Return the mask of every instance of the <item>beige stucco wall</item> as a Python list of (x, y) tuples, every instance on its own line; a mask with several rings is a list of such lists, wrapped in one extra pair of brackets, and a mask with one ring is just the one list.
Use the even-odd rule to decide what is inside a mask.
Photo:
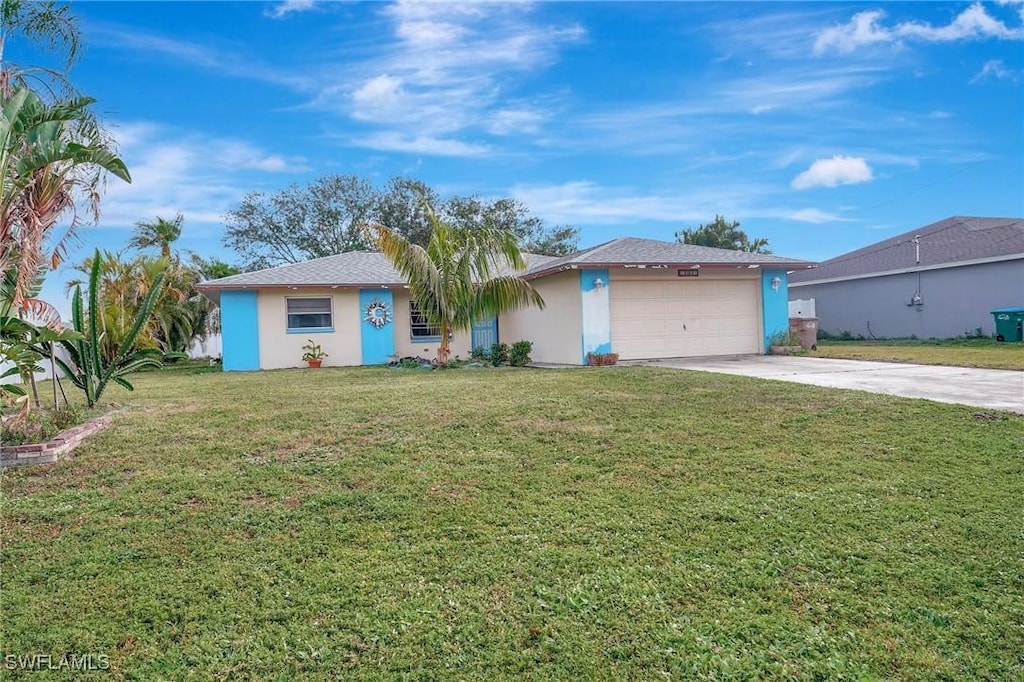
[[(362, 320), (358, 289), (325, 289), (295, 291), (259, 290), (258, 299), (260, 368), (271, 369), (304, 366), (302, 346), (311, 338), (329, 354), (324, 363), (325, 367), (361, 365), (361, 344), (360, 331)], [(532, 357), (535, 362), (582, 365), (582, 310), (579, 270), (573, 270), (531, 281), (545, 301), (545, 309), (529, 308), (500, 315), (498, 332), (500, 341), (510, 344), (523, 338), (534, 343)], [(332, 298), (334, 333), (286, 333), (286, 299), (290, 296), (320, 297), (328, 296)], [(393, 291), (395, 353), (400, 356), (415, 355), (432, 358), (437, 354), (437, 341), (413, 342), (410, 335), (408, 290), (397, 289)], [(674, 269), (613, 269), (608, 272), (612, 288), (616, 281), (664, 279), (679, 279)], [(760, 269), (703, 268), (700, 279), (760, 279)], [(451, 350), (453, 356), (469, 357), (471, 349), (471, 333), (461, 332), (454, 335)]]
[[(328, 355), (323, 361), (323, 366), (348, 366), (361, 364), (361, 343), (360, 334), (361, 314), (359, 309), (358, 290), (335, 290), (327, 289), (304, 289), (300, 291), (260, 290), (257, 297), (259, 333), (259, 352), (261, 369), (272, 369), (304, 366), (302, 346), (312, 339), (321, 346)], [(286, 297), (326, 297), (332, 298), (334, 333), (287, 333)]]
[[(410, 327), (410, 296), (407, 289), (394, 289), (393, 294), (395, 349), (399, 357), (416, 356), (432, 359), (436, 357), (439, 344), (438, 340), (426, 341), (412, 341)], [(458, 332), (453, 335), (450, 347), (451, 357), (459, 356), (465, 359), (469, 357), (470, 351), (470, 332)]]
[(544, 311), (534, 307), (502, 314), (499, 318), (499, 338), (502, 342), (510, 344), (523, 339), (533, 341), (532, 359), (536, 362), (582, 365), (582, 333), (580, 275), (578, 271), (568, 271), (563, 273), (530, 281), (545, 301)]

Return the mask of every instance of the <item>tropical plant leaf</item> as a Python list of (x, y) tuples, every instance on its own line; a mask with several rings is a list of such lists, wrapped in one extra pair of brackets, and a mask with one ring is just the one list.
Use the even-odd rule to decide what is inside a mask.
[(119, 377), (113, 377), (112, 381), (120, 385), (130, 391), (135, 391), (134, 386), (128, 381), (122, 377), (118, 376)]

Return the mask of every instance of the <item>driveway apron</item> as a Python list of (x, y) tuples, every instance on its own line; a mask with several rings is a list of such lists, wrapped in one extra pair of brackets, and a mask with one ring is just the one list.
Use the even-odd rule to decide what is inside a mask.
[(666, 359), (649, 362), (654, 366), (731, 374), (828, 387), (849, 389), (1015, 412), (1024, 415), (1024, 372), (1001, 370), (787, 356), (738, 356), (731, 357)]

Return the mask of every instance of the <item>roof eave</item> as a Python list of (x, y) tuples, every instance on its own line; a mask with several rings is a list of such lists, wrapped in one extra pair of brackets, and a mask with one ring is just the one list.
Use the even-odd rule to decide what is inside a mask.
[(202, 293), (229, 290), (287, 289), (323, 289), (327, 288), (334, 289), (365, 288), (395, 288), (408, 287), (406, 283), (395, 282), (389, 283), (308, 283), (297, 284), (267, 283), (229, 284), (220, 285), (210, 282), (196, 285), (196, 289)]
[(780, 269), (791, 270), (817, 268), (817, 263), (804, 261), (758, 262), (711, 262), (696, 260), (686, 260), (673, 262), (651, 263), (593, 262), (564, 264), (551, 268), (545, 268), (523, 275), (524, 279), (535, 279), (567, 271), (602, 268), (660, 270), (666, 270), (676, 268), (691, 268), (695, 266), (702, 268), (735, 269), (749, 270), (758, 269)]
[(932, 263), (925, 265), (916, 265), (911, 267), (845, 275), (827, 276), (790, 283), (790, 286), (800, 286), (866, 279), (929, 271), (966, 267), (1019, 260), (1024, 260), (1024, 252), (992, 257), (937, 263)]

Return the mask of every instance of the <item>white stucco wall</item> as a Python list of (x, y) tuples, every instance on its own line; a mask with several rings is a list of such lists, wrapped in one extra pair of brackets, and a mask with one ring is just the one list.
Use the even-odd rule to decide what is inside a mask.
[[(361, 313), (359, 309), (358, 290), (335, 290), (327, 289), (304, 289), (300, 291), (260, 290), (258, 294), (259, 345), (260, 369), (272, 369), (304, 366), (302, 348), (310, 339), (319, 344), (328, 355), (323, 361), (323, 366), (348, 366), (361, 364), (361, 346), (360, 335)], [(286, 297), (328, 297), (332, 298), (334, 333), (311, 332), (287, 333)]]
[(544, 311), (534, 307), (502, 314), (499, 318), (498, 332), (500, 341), (510, 344), (523, 339), (533, 341), (532, 359), (536, 362), (563, 364), (582, 364), (582, 333), (580, 271), (567, 271), (561, 274), (530, 281), (546, 303)]

